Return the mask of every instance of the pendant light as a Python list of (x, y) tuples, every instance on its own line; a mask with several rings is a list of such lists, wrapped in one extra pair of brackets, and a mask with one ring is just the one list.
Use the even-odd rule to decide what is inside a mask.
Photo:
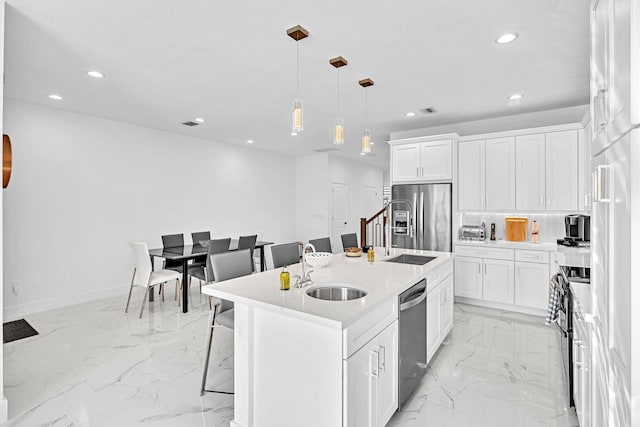
[(372, 147), (373, 143), (371, 140), (371, 136), (370, 131), (368, 128), (368, 109), (367, 88), (374, 85), (374, 81), (369, 78), (358, 81), (361, 87), (365, 88), (365, 129), (362, 136), (361, 154), (364, 155), (372, 152)]
[(292, 132), (298, 133), (303, 131), (303, 103), (299, 96), (299, 41), (309, 36), (309, 33), (306, 29), (299, 25), (297, 25), (287, 30), (287, 35), (296, 41), (296, 97), (293, 103)]
[(338, 72), (338, 82), (337, 105), (337, 117), (334, 122), (333, 135), (333, 143), (336, 145), (340, 145), (344, 144), (344, 122), (340, 114), (340, 67), (346, 66), (349, 62), (344, 58), (340, 56), (330, 59), (330, 64), (336, 68)]

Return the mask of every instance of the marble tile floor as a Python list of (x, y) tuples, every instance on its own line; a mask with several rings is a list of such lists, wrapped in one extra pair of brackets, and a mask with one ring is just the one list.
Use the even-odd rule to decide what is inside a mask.
[(560, 349), (560, 336), (556, 328), (545, 326), (543, 318), (461, 304), (454, 304), (454, 327), (430, 363), (426, 374), (416, 392), (401, 411), (397, 411), (387, 426), (406, 427), (530, 427), (539, 426), (570, 427), (577, 424), (573, 410), (568, 410)]
[[(143, 294), (134, 292), (130, 314), (123, 313), (126, 295), (25, 317), (39, 331), (40, 335), (4, 345), (5, 394), (9, 401), (9, 426), (228, 426), (233, 416), (233, 396), (207, 393), (201, 398), (199, 392), (209, 311), (206, 299), (195, 292), (190, 312), (183, 315), (171, 297), (163, 304), (156, 300), (146, 311), (142, 320), (137, 315)], [(419, 389), (405, 407), (392, 418), (390, 426), (460, 427), (469, 426), (515, 427), (520, 426), (571, 426), (564, 396), (558, 333), (545, 325), (540, 318), (456, 304), (454, 329), (432, 361)], [(207, 385), (232, 390), (233, 348), (233, 332), (220, 327), (217, 332)]]

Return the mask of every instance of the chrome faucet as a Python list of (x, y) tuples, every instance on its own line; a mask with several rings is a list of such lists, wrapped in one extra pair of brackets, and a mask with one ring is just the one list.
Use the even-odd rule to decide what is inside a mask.
[(316, 252), (315, 246), (310, 243), (302, 246), (301, 255), (301, 262), (302, 276), (296, 275), (292, 276), (295, 278), (294, 288), (300, 288), (308, 284), (312, 284), (313, 282), (310, 275), (313, 271), (312, 269), (305, 273), (305, 254), (307, 249), (310, 248), (312, 252)]
[(385, 207), (386, 211), (387, 221), (389, 222), (387, 230), (387, 235), (385, 243), (385, 254), (390, 255), (391, 238), (392, 230), (399, 228), (403, 229), (406, 227), (394, 227), (393, 220), (391, 214), (391, 206), (398, 203), (407, 204), (409, 207), (409, 217), (407, 226), (408, 228), (410, 238), (415, 238), (414, 231), (414, 207), (412, 203), (408, 200), (402, 199), (390, 200)]

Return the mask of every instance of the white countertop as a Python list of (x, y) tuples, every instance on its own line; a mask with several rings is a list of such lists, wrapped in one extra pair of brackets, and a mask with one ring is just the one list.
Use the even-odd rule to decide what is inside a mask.
[(465, 245), (489, 247), (496, 247), (508, 249), (517, 249), (532, 250), (549, 251), (551, 252), (556, 251), (557, 245), (556, 243), (546, 242), (532, 243), (534, 242), (515, 242), (503, 240), (498, 240), (492, 241), (488, 239), (483, 241), (457, 240), (453, 241), (454, 245)]
[(574, 310), (587, 318), (592, 315), (592, 308), (591, 289), (590, 284), (586, 283), (576, 282), (570, 282), (570, 288), (574, 296), (576, 303)]
[(569, 247), (558, 245), (556, 258), (559, 265), (581, 267), (590, 267), (591, 253), (591, 247)]
[[(389, 258), (405, 253), (437, 257), (438, 258), (422, 266), (385, 262), (384, 248), (375, 248), (375, 263), (368, 263), (366, 253), (357, 258), (350, 258), (342, 254), (334, 254), (330, 265), (323, 268), (313, 268), (312, 278), (314, 283), (301, 288), (294, 288), (292, 278), (290, 291), (280, 291), (279, 275), (282, 269), (276, 269), (202, 287), (202, 293), (231, 301), (272, 310), (280, 313), (303, 318), (335, 328), (343, 329), (359, 318), (371, 308), (383, 302), (391, 300), (426, 276), (426, 274), (454, 257), (453, 253), (400, 249), (392, 249)], [(306, 295), (306, 291), (314, 287), (324, 286), (333, 283), (343, 284), (368, 291), (366, 296), (356, 300), (341, 302), (319, 300)], [(288, 267), (291, 276), (301, 273), (300, 263)]]

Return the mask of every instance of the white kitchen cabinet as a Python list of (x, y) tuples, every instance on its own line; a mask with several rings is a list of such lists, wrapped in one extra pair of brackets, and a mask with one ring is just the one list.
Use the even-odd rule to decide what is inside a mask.
[(459, 205), (459, 210), (515, 210), (515, 138), (510, 137), (461, 142), (458, 146), (458, 169), (459, 179), (458, 183)]
[(533, 135), (516, 136), (516, 209), (524, 211), (541, 211), (545, 210), (545, 134), (533, 134)]
[(545, 202), (547, 211), (575, 211), (578, 207), (578, 141), (576, 129), (567, 131), (547, 133), (545, 153), (546, 159), (545, 163), (546, 175), (546, 198)]
[(429, 362), (437, 350), (441, 341), (441, 336), (440, 319), (441, 315), (440, 292), (440, 288), (432, 290), (427, 296), (427, 362)]
[(484, 205), (486, 210), (515, 210), (515, 137), (503, 137), (505, 138), (487, 139), (485, 143), (485, 201)]
[(485, 140), (479, 141), (466, 141), (458, 144), (458, 206), (459, 210), (484, 210), (485, 178)]
[(398, 321), (396, 320), (342, 363), (344, 367), (344, 406), (346, 410), (344, 414), (344, 426), (349, 427), (373, 427), (386, 425), (397, 408), (398, 402), (398, 352)]
[(453, 327), (453, 311), (454, 297), (453, 286), (454, 284), (453, 275), (449, 275), (442, 283), (440, 293), (440, 332), (441, 340), (443, 340)]
[(538, 263), (515, 261), (515, 304), (526, 307), (541, 309), (546, 309), (548, 302), (548, 286), (550, 278), (549, 263)]
[(391, 184), (413, 182), (429, 182), (452, 181), (453, 139), (457, 136), (452, 135), (451, 139), (446, 138), (440, 139), (424, 138), (416, 140), (396, 141), (391, 141)]
[(455, 296), (479, 299), (482, 299), (482, 259), (480, 258), (457, 256), (454, 261), (455, 269)]
[(392, 174), (392, 183), (415, 182), (419, 180), (420, 176), (420, 144), (405, 144), (401, 145), (395, 145), (391, 147), (391, 154), (392, 164), (391, 168)]
[(489, 259), (483, 259), (483, 273), (482, 296), (483, 300), (512, 304), (514, 303), (514, 276), (513, 271), (514, 265), (513, 261)]

